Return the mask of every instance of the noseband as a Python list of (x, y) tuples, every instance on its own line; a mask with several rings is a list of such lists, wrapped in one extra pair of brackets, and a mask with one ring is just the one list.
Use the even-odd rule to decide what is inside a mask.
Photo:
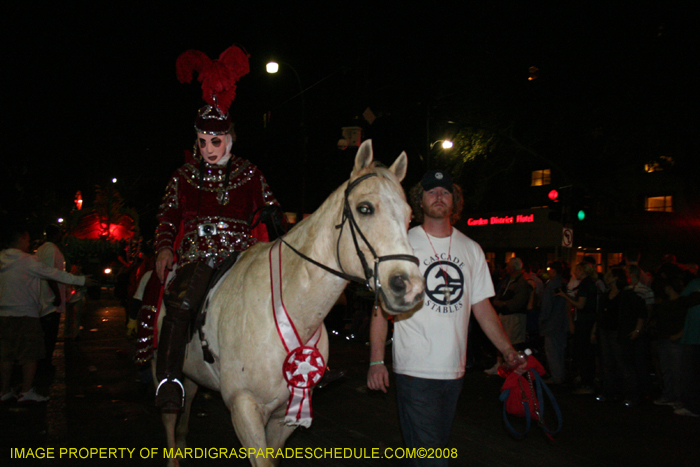
[[(419, 266), (419, 259), (413, 255), (401, 254), (378, 256), (375, 250), (365, 236), (356, 221), (349, 203), (349, 193), (363, 181), (374, 176), (379, 176), (375, 171), (359, 177), (348, 184), (345, 191), (342, 222), (334, 227), (341, 230), (337, 241), (336, 252), (337, 260), (341, 270), (337, 271), (303, 254), (287, 243), (282, 236), (281, 241), (299, 256), (330, 273), (347, 280), (366, 285), (368, 288), (372, 288), (372, 279), (374, 279), (375, 302), (381, 292), (383, 294), (378, 272), (379, 264), (384, 261), (397, 260), (410, 261)], [(360, 277), (348, 274), (343, 269), (340, 258), (340, 243), (346, 222), (349, 227), (357, 255), (362, 265), (365, 276), (364, 280)], [(372, 269), (360, 247), (358, 237), (367, 246), (373, 257), (374, 266)]]

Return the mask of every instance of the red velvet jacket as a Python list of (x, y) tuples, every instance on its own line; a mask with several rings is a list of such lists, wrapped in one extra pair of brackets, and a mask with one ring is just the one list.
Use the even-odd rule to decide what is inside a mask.
[[(261, 172), (247, 160), (233, 156), (228, 184), (224, 187), (227, 166), (211, 165), (200, 160), (191, 160), (176, 171), (167, 186), (158, 214), (159, 225), (156, 230), (155, 241), (156, 252), (169, 247), (177, 254), (176, 260), (180, 266), (189, 262), (214, 260), (214, 265), (218, 266), (231, 251), (243, 251), (259, 241), (268, 241), (267, 232), (262, 223), (251, 232), (248, 222), (255, 210), (263, 205), (278, 204)], [(198, 236), (199, 225), (208, 224), (217, 224), (217, 234), (210, 236)], [(205, 164), (200, 190), (200, 164)]]

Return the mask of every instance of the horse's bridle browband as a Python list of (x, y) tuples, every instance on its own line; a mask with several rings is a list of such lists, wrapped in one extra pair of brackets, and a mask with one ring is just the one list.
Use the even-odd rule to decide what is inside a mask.
[[(412, 255), (400, 254), (378, 256), (376, 252), (363, 233), (356, 221), (349, 203), (349, 195), (352, 190), (363, 181), (371, 177), (379, 175), (375, 172), (372, 172), (359, 177), (348, 184), (345, 191), (343, 214), (341, 223), (335, 227), (341, 230), (337, 241), (336, 252), (337, 260), (340, 267), (341, 271), (333, 269), (303, 254), (289, 244), (281, 236), (280, 240), (294, 252), (301, 257), (306, 260), (330, 273), (347, 280), (363, 284), (370, 288), (372, 278), (374, 278), (375, 284), (375, 300), (377, 299), (381, 289), (378, 272), (379, 263), (391, 260), (404, 260), (419, 264), (418, 258)], [(340, 243), (345, 223), (348, 223), (357, 254), (361, 262), (365, 276), (364, 280), (360, 277), (348, 274), (344, 271), (340, 259)], [(374, 270), (370, 267), (364, 254), (361, 249), (357, 238), (358, 234), (360, 238), (368, 248), (374, 257)]]

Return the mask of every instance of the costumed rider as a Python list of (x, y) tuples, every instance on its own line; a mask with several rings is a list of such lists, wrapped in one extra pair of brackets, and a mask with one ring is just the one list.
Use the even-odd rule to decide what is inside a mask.
[(168, 272), (174, 270), (175, 278), (168, 282), (163, 298), (167, 313), (162, 322), (158, 344), (156, 405), (164, 412), (178, 412), (184, 404), (184, 388), (181, 382), (185, 348), (191, 334), (190, 327), (204, 299), (208, 285), (215, 269), (233, 252), (243, 251), (259, 241), (269, 241), (265, 224), (261, 222), (252, 230), (249, 223), (255, 213), (266, 206), (279, 206), (262, 173), (250, 162), (232, 154), (231, 148), (236, 139), (228, 109), (235, 96), (236, 82), (249, 71), (248, 56), (240, 47), (232, 46), (222, 53), (217, 60), (211, 60), (202, 52), (191, 50), (184, 53), (177, 59), (177, 73), (179, 81), (189, 83), (196, 71), (203, 90), (203, 98), (207, 104), (199, 110), (195, 123), (197, 136), (193, 159), (176, 171), (167, 186), (158, 214), (159, 225), (156, 230), (155, 245), (157, 253), (155, 271), (160, 283), (165, 284)]

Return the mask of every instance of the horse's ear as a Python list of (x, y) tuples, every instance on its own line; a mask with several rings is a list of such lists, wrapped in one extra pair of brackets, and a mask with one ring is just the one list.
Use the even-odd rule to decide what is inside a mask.
[(395, 161), (389, 169), (392, 173), (393, 172), (400, 182), (403, 180), (407, 172), (407, 155), (405, 151), (400, 154), (400, 155)]
[(351, 174), (351, 178), (355, 177), (361, 170), (367, 167), (372, 163), (373, 159), (373, 154), (371, 140), (370, 138), (362, 143), (357, 153), (353, 170)]

